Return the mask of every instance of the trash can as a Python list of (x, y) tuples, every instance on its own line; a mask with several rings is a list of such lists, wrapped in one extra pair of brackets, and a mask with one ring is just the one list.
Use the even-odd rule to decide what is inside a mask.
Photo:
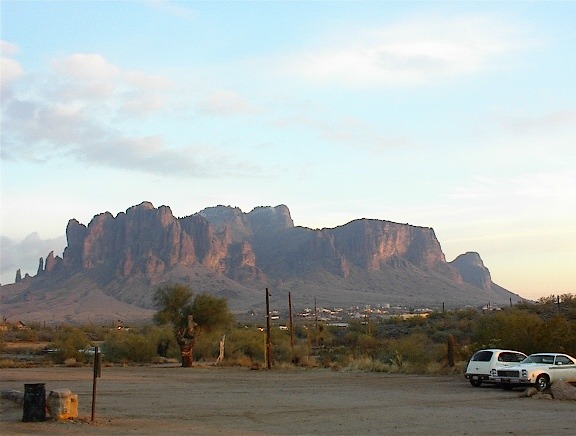
[(44, 421), (46, 418), (46, 412), (45, 383), (33, 383), (24, 385), (23, 418), (23, 422), (35, 422)]

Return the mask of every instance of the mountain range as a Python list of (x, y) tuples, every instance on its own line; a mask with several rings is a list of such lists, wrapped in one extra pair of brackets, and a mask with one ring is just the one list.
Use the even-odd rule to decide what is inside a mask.
[(264, 307), (265, 288), (269, 288), (272, 307), (280, 309), (287, 307), (288, 291), (295, 307), (311, 307), (315, 301), (324, 307), (374, 306), (391, 304), (418, 307), (505, 305), (521, 300), (519, 296), (493, 283), (489, 271), (484, 265), (478, 253), (467, 252), (448, 263), (433, 229), (375, 219), (357, 219), (335, 228), (312, 229), (294, 225), (289, 209), (285, 205), (258, 207), (247, 213), (230, 206), (209, 207), (186, 217), (176, 218), (168, 206), (155, 207), (149, 202), (144, 202), (114, 216), (109, 212), (97, 214), (87, 226), (71, 218), (66, 229), (67, 245), (61, 258), (51, 253), (39, 259), (37, 275), (22, 277), (17, 270), (15, 283), (1, 286), (1, 315), (5, 318), (32, 321), (102, 322), (112, 320), (146, 320), (153, 314), (152, 296), (156, 287), (170, 283), (186, 283), (195, 291), (227, 298), (232, 311), (260, 310)]

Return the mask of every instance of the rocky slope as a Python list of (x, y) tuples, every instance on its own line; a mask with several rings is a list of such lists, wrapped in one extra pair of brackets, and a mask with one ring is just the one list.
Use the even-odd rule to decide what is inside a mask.
[(194, 290), (227, 297), (232, 309), (243, 310), (262, 306), (264, 287), (270, 287), (275, 305), (283, 305), (290, 290), (295, 304), (307, 305), (315, 296), (325, 306), (376, 304), (404, 304), (418, 306), (503, 304), (521, 298), (494, 284), (478, 253), (466, 253), (447, 263), (433, 229), (379, 220), (359, 219), (338, 227), (315, 230), (295, 226), (286, 206), (258, 207), (247, 213), (229, 206), (209, 207), (193, 215), (176, 218), (168, 206), (154, 207), (150, 202), (144, 202), (114, 216), (108, 212), (96, 215), (87, 226), (71, 218), (66, 229), (67, 245), (61, 258), (49, 253), (45, 260), (40, 258), (37, 276), (22, 278), (18, 271), (15, 284), (2, 286), (2, 315), (43, 319), (47, 317), (83, 320), (90, 316), (100, 319), (143, 319), (152, 314), (151, 297), (156, 286), (169, 282), (183, 282), (191, 285)]

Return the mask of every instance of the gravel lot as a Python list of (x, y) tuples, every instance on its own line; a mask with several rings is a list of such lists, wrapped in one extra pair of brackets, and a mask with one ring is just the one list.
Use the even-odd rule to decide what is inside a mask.
[(576, 433), (576, 402), (519, 398), (520, 390), (504, 391), (491, 386), (471, 387), (462, 375), (432, 376), (321, 370), (268, 370), (254, 371), (240, 368), (147, 366), (143, 367), (104, 367), (97, 384), (96, 421), (90, 422), (92, 391), (92, 369), (62, 367), (2, 369), (0, 388), (24, 390), (24, 383), (46, 383), (46, 391), (66, 387), (79, 396), (79, 419), (62, 422), (50, 421), (35, 423), (22, 422), (22, 406), (3, 399), (1, 405), (0, 434), (190, 434), (213, 435), (217, 434), (246, 435), (325, 434), (340, 435), (387, 434), (518, 434), (547, 435)]

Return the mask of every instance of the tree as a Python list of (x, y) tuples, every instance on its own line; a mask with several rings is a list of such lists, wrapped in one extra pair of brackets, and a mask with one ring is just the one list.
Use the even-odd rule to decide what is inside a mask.
[(154, 320), (158, 325), (167, 324), (172, 325), (177, 342), (181, 350), (182, 362), (182, 367), (191, 367), (193, 360), (193, 351), (197, 335), (203, 332), (226, 327), (232, 323), (233, 319), (229, 311), (226, 299), (218, 298), (202, 293), (197, 296), (191, 302), (193, 293), (188, 286), (180, 284), (162, 286), (156, 290), (153, 299), (154, 305), (158, 310), (154, 316)]

